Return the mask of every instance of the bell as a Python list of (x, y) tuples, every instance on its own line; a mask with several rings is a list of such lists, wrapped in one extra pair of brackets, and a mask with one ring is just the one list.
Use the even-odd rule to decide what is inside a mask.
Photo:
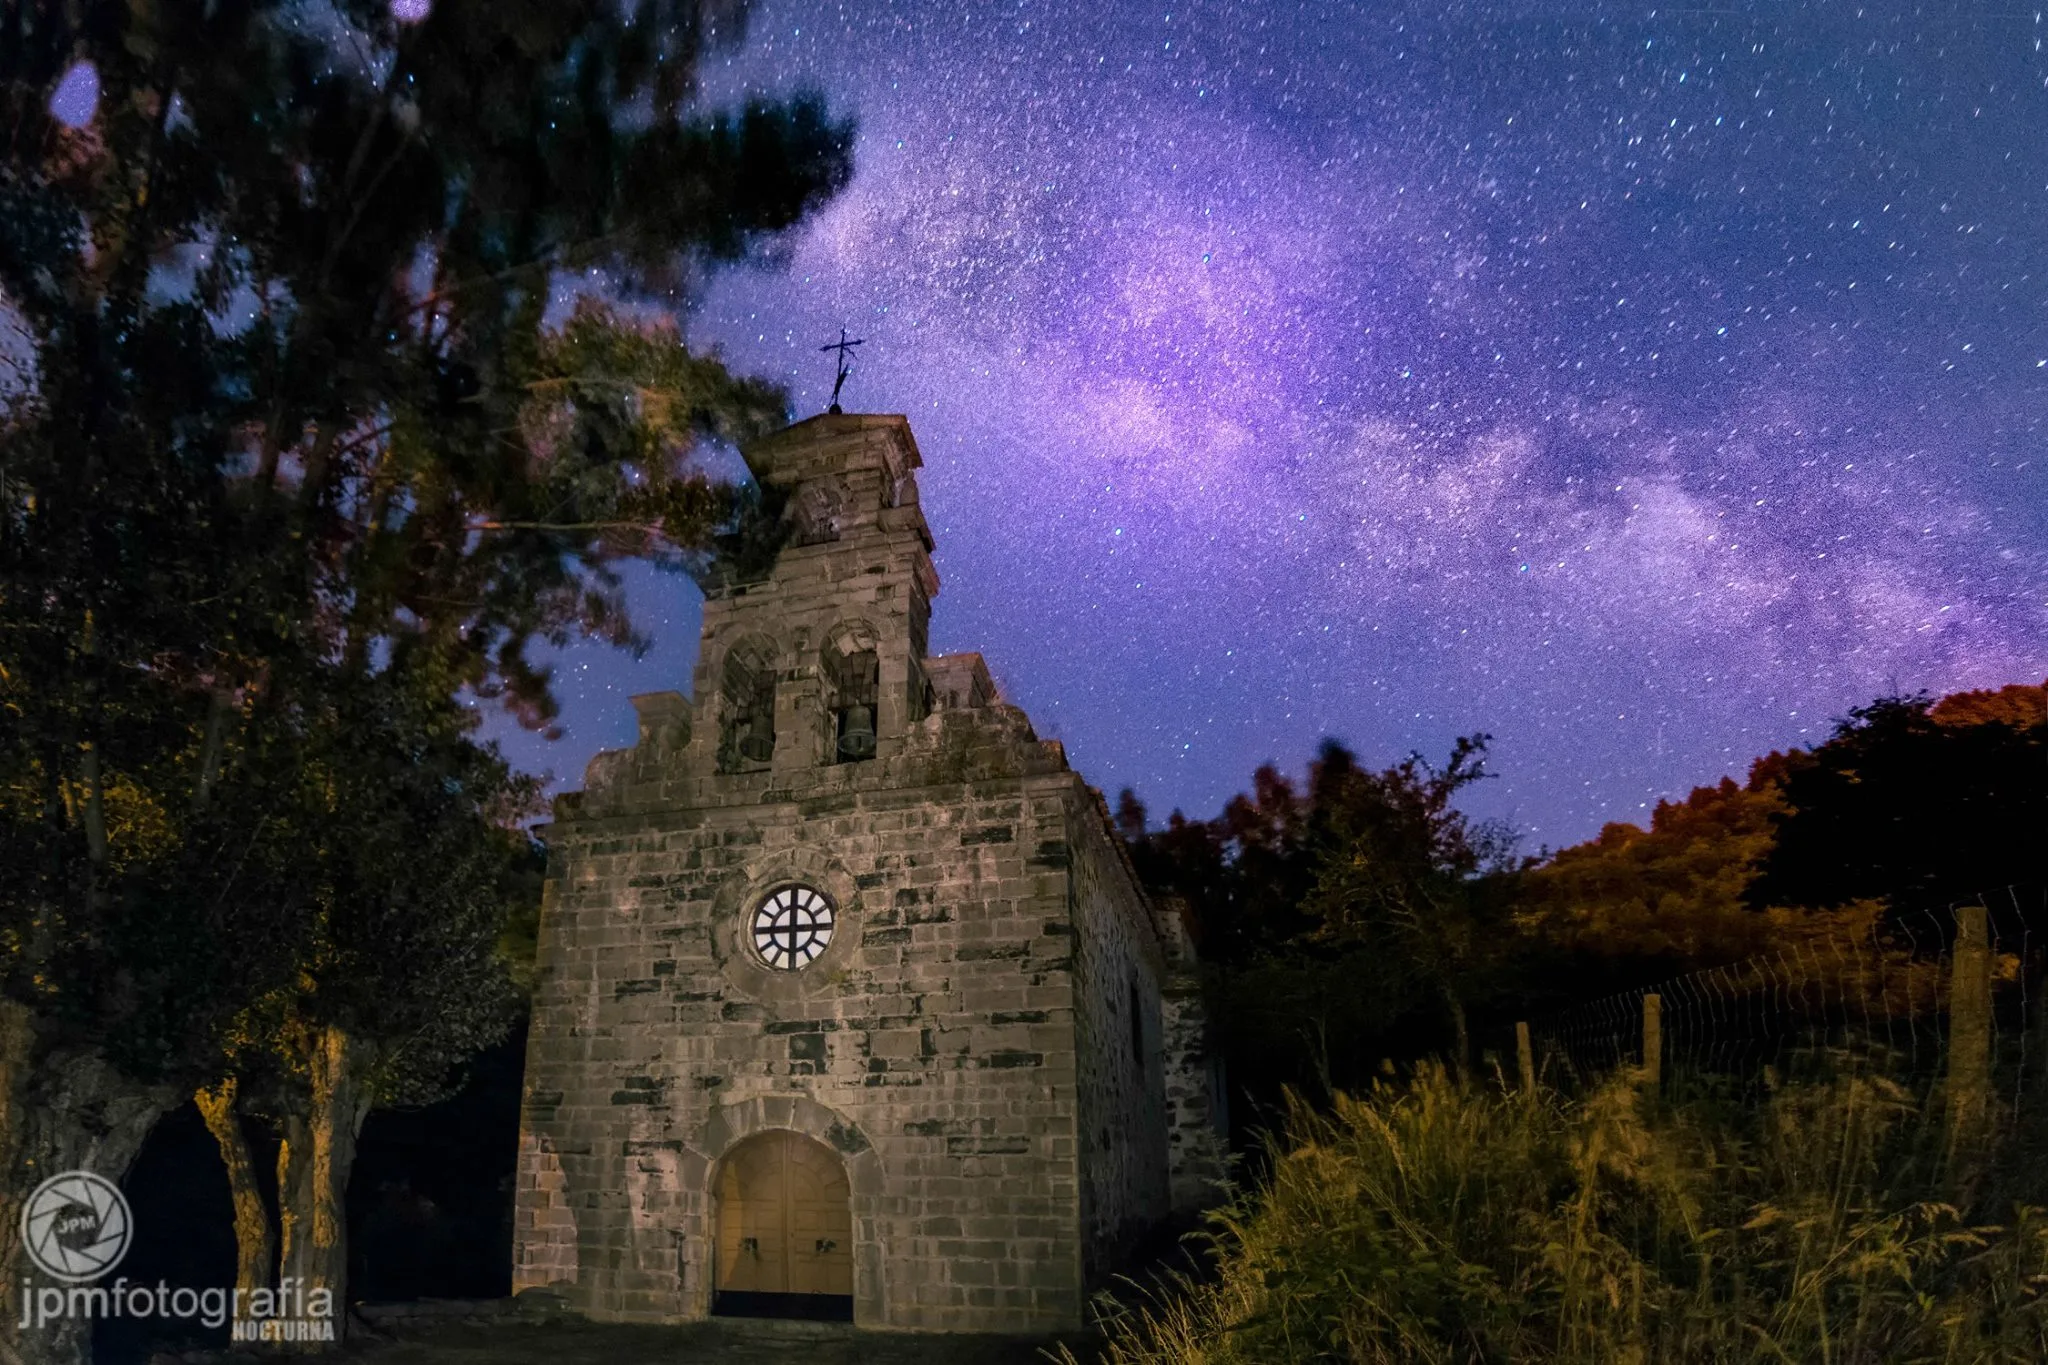
[(864, 704), (855, 704), (847, 709), (844, 716), (838, 748), (842, 760), (859, 760), (872, 757), (875, 751), (876, 739), (871, 708)]
[(773, 758), (775, 745), (772, 731), (756, 722), (738, 745), (742, 757), (751, 762), (770, 762)]

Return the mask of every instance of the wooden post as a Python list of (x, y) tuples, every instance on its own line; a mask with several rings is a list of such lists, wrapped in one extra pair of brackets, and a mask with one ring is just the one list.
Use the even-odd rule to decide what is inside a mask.
[(1661, 1021), (1661, 996), (1656, 993), (1646, 993), (1643, 998), (1643, 1071), (1645, 1083), (1654, 1088), (1661, 1083), (1662, 1034)]
[(2028, 973), (2027, 999), (2032, 1008), (2032, 1017), (2025, 1022), (2030, 1034), (2025, 1043), (2025, 1053), (2030, 1064), (2030, 1073), (2024, 1077), (2024, 1082), (2030, 1089), (2048, 1081), (2048, 965), (2048, 957), (2037, 947), (2022, 968)]
[(1951, 1162), (1977, 1146), (1989, 1116), (1992, 1018), (1991, 959), (1986, 909), (1982, 904), (1957, 907), (1957, 936), (1952, 956), (1948, 1074), (1948, 1101)]
[(1517, 1056), (1521, 1088), (1525, 1095), (1533, 1096), (1536, 1088), (1536, 1075), (1530, 1030), (1527, 1021), (1517, 1021), (1515, 1028)]

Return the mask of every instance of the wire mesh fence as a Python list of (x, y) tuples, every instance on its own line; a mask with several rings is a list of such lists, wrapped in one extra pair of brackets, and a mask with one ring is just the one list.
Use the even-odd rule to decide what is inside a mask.
[(1985, 1114), (2018, 1112), (2030, 1091), (2048, 1087), (2048, 1031), (2042, 981), (2048, 958), (2048, 892), (2011, 887), (1942, 909), (1900, 913), (1878, 907), (1792, 924), (1775, 950), (1609, 996), (1528, 1023), (1520, 1050), (1524, 1081), (1577, 1089), (1628, 1067), (1666, 1084), (1711, 1079), (1717, 1083), (1762, 1083), (1807, 1066), (1869, 1068), (1922, 1089), (1950, 1076), (1985, 1092)]

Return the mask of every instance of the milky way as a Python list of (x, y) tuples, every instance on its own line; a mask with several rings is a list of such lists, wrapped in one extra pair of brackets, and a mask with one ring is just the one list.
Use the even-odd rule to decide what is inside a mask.
[[(897, 4), (760, 6), (746, 43), (710, 73), (709, 99), (811, 86), (860, 121), (856, 180), (772, 268), (723, 276), (688, 323), (691, 338), (790, 386), (800, 416), (822, 407), (833, 376), (817, 347), (846, 325), (865, 338), (847, 407), (909, 414), (926, 460), (922, 497), (939, 542), (934, 649), (981, 649), (1005, 690), (1098, 786), (1208, 815), (1266, 759), (1297, 771), (1324, 734), (1381, 763), (1489, 730), (1497, 778), (1471, 804), (1520, 826), (1528, 846), (1569, 842), (1778, 747), (1815, 742), (1847, 708), (1882, 694), (2039, 680), (2048, 669), (2048, 27), (2031, 8), (1976, 18), (1844, 5), (1666, 10), (1525, 6), (1488, 11), (1262, 4)], [(686, 686), (698, 616), (687, 584), (648, 578), (634, 597), (659, 646), (639, 663), (587, 646), (562, 661), (568, 738), (512, 741), (521, 759), (573, 779), (587, 753), (631, 735), (630, 692)]]

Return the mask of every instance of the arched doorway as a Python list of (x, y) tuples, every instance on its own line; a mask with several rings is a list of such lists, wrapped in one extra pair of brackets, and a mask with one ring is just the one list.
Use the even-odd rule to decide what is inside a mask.
[(844, 1164), (830, 1148), (794, 1132), (770, 1129), (741, 1142), (726, 1155), (718, 1175), (714, 1314), (852, 1320), (852, 1225), (849, 1184)]

